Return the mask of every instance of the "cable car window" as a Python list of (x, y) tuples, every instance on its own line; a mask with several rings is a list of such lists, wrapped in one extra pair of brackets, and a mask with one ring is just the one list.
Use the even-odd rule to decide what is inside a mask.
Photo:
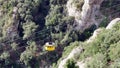
[(52, 42), (49, 42), (49, 44), (52, 44)]

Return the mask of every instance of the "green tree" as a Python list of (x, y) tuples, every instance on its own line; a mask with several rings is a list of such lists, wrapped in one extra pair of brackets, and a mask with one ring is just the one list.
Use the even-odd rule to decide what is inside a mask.
[(23, 53), (21, 53), (20, 57), (20, 61), (22, 61), (27, 67), (32, 68), (34, 67), (37, 68), (39, 67), (37, 59), (35, 53), (36, 55), (37, 50), (38, 50), (36, 45), (35, 42), (30, 42), (30, 47), (29, 45)]
[(25, 22), (27, 23), (23, 24), (24, 34), (23, 39), (29, 38), (30, 36), (34, 36), (34, 32), (35, 32), (38, 26), (33, 22)]

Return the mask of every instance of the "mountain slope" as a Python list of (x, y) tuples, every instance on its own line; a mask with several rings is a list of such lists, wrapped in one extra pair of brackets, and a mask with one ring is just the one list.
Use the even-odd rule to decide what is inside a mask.
[[(107, 61), (103, 62), (108, 65), (113, 62), (116, 58), (113, 56), (117, 54), (116, 53), (114, 54), (112, 48), (113, 47), (110, 47), (111, 51), (110, 54), (113, 54), (109, 56), (110, 60), (105, 57), (108, 57), (102, 53), (98, 54), (94, 54), (100, 51), (99, 50), (93, 48), (98, 48), (108, 55), (108, 51), (106, 51), (107, 45), (114, 46), (118, 45), (117, 41), (119, 40), (119, 35), (118, 37), (119, 31), (119, 26), (114, 27), (107, 30), (105, 28), (111, 20), (115, 18), (120, 16), (120, 11), (119, 6), (120, 2), (115, 0), (63, 0), (0, 0), (0, 67), (11, 68), (48, 68), (52, 67), (52, 65), (57, 68), (59, 63), (63, 59), (64, 63), (60, 63), (62, 67), (65, 65), (69, 67), (71, 67), (71, 63), (73, 65), (72, 67), (76, 66), (76, 62), (78, 64), (86, 65), (82, 59), (86, 61), (93, 60), (92, 62), (96, 62), (92, 57), (98, 58), (101, 57), (103, 58), (98, 60), (100, 60), (107, 59)], [(55, 51), (50, 52), (45, 50), (43, 45), (48, 42), (53, 42), (57, 45)], [(91, 52), (96, 56), (91, 56)], [(72, 58), (74, 57), (78, 60), (73, 59), (69, 59)], [(78, 49), (79, 53), (75, 51)], [(95, 44), (97, 46), (91, 46)], [(117, 48), (118, 46), (114, 48), (116, 49)], [(115, 23), (110, 24), (111, 25)], [(80, 60), (77, 59), (80, 58)], [(103, 28), (100, 27), (105, 27)], [(96, 40), (101, 40), (99, 41)], [(91, 45), (89, 46), (86, 45)], [(78, 55), (83, 55), (81, 56)], [(103, 55), (101, 56), (98, 55)]]
[[(87, 41), (83, 42), (83, 44), (79, 44), (79, 45), (76, 49), (75, 47), (66, 58), (62, 59), (58, 65), (59, 65), (58, 68), (64, 68), (66, 66), (67, 68), (67, 65), (65, 64), (70, 63), (66, 61), (69, 61), (67, 60), (74, 59), (75, 62), (77, 62), (77, 64), (79, 67), (80, 68), (98, 68), (100, 67), (105, 68), (103, 67), (113, 68), (120, 67), (119, 64), (117, 63), (120, 63), (115, 61), (119, 61), (119, 52), (120, 52), (119, 48), (116, 47), (119, 47), (120, 43), (120, 18), (116, 18), (115, 20), (111, 21), (111, 23), (107, 26), (106, 30), (105, 28), (101, 30), (99, 29), (95, 30), (95, 33), (94, 31), (93, 36)], [(83, 49), (82, 54), (81, 51), (81, 49), (79, 49), (77, 51), (77, 48), (82, 48), (82, 51)], [(69, 56), (72, 54), (73, 54), (75, 55)], [(114, 25), (110, 25), (112, 24), (114, 23)], [(118, 64), (119, 65), (116, 65), (114, 64)], [(110, 27), (109, 29), (107, 28)], [(76, 54), (74, 53), (78, 53)], [(76, 57), (77, 55), (77, 59)], [(92, 41), (91, 39), (92, 38)]]

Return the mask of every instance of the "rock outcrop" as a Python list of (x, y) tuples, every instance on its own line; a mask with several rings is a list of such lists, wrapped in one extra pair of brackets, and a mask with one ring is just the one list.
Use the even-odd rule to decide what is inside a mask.
[(120, 18), (116, 18), (114, 19), (110, 22), (106, 28), (107, 29), (111, 29), (116, 23), (120, 22)]
[[(66, 6), (68, 11), (67, 11), (69, 16), (71, 16), (75, 17), (76, 20), (79, 19), (80, 15), (81, 12), (79, 8), (77, 8), (75, 3), (73, 3), (77, 0), (68, 0), (67, 3), (67, 5)], [(82, 7), (83, 0), (79, 0), (79, 1)]]
[[(68, 14), (68, 15), (76, 17), (75, 18), (77, 27), (76, 25), (75, 29), (78, 30), (83, 31), (88, 28), (92, 25), (94, 24), (98, 27), (102, 20), (103, 20), (103, 16), (99, 10), (100, 8), (100, 6), (103, 1), (104, 0), (84, 0), (84, 6), (83, 4), (81, 13), (78, 11), (75, 10), (78, 9), (73, 6), (71, 4), (72, 1), (73, 0), (69, 0), (67, 4)], [(70, 8), (70, 4), (71, 6)]]

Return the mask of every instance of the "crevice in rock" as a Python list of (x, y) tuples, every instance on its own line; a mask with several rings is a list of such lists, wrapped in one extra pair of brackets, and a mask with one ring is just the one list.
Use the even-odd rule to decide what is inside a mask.
[(46, 17), (48, 13), (50, 8), (49, 4), (50, 4), (48, 0), (43, 1), (40, 5), (39, 5), (37, 13), (33, 16), (34, 18), (34, 22), (41, 27), (38, 28), (38, 30), (41, 30), (45, 25), (45, 17)]
[(25, 36), (24, 35), (23, 31), (24, 31), (21, 24), (19, 22), (18, 29), (20, 38), (21, 37)]
[(97, 26), (96, 25), (92, 25), (90, 28), (86, 29), (85, 30), (82, 34), (81, 32), (81, 35), (80, 35), (78, 40), (80, 41), (84, 41), (91, 37), (93, 33), (97, 28)]

